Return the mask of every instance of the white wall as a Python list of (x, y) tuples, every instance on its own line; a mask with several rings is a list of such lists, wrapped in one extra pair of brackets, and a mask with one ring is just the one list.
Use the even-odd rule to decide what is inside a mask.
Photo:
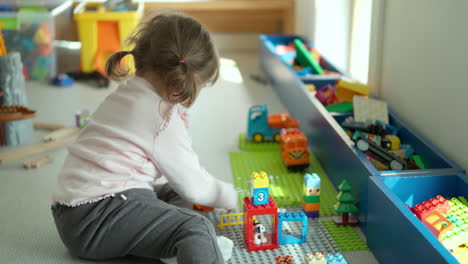
[(394, 112), (445, 153), (465, 169), (468, 169), (468, 33), (468, 20), (466, 16), (468, 9), (468, 0), (393, 0), (389, 1), (385, 1), (382, 40), (382, 48), (380, 82), (380, 96), (387, 101)]

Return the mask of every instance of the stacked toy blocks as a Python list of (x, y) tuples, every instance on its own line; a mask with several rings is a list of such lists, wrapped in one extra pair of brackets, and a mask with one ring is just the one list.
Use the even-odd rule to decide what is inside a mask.
[(315, 173), (311, 174), (304, 174), (304, 182), (303, 187), (304, 193), (303, 208), (306, 215), (310, 218), (315, 218), (319, 216), (320, 202), (320, 185), (321, 181), (319, 176)]
[[(296, 244), (305, 243), (307, 240), (306, 235), (307, 237), (308, 220), (307, 216), (302, 212), (294, 212), (290, 213), (286, 212), (284, 213), (278, 213), (278, 241), (280, 245), (287, 244)], [(288, 221), (291, 222), (302, 222), (302, 228), (300, 238), (292, 235), (287, 234), (283, 234), (282, 229), (283, 231), (283, 223)]]
[(284, 256), (285, 257), (281, 256), (276, 256), (275, 259), (275, 263), (278, 264), (293, 264), (295, 263), (292, 257), (288, 255)]
[(268, 204), (269, 190), (269, 179), (267, 173), (263, 171), (261, 172), (253, 172), (251, 176), (251, 185), (252, 201), (253, 205), (264, 205)]

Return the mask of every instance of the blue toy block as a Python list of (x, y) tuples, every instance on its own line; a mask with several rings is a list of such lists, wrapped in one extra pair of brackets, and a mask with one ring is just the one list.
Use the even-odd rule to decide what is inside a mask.
[(313, 173), (311, 174), (308, 173), (304, 175), (304, 185), (309, 188), (310, 187), (320, 187), (320, 182), (321, 184), (320, 177), (315, 173)]
[(319, 217), (319, 211), (306, 211), (304, 212), (308, 218), (315, 218)]
[(296, 72), (299, 76), (303, 76), (308, 74), (312, 74), (312, 68), (310, 67), (306, 67), (300, 70), (297, 70)]
[(347, 264), (347, 262), (343, 255), (340, 253), (338, 253), (334, 255), (332, 254), (327, 254), (326, 259), (328, 264)]
[(414, 153), (414, 150), (412, 146), (410, 145), (405, 144), (402, 144), (401, 143), (400, 148), (405, 150), (405, 159), (409, 159)]
[(384, 125), (387, 135), (388, 134), (397, 136), (397, 135), (399, 131), (400, 130), (396, 127), (378, 120), (376, 120), (375, 123), (379, 125)]
[(60, 74), (51, 80), (51, 84), (57, 86), (63, 87), (67, 87), (73, 85), (74, 81), (74, 79), (65, 74)]
[[(291, 213), (287, 212), (283, 213), (279, 212), (278, 215), (278, 243), (282, 245), (287, 244), (296, 244), (305, 243), (307, 240), (306, 236), (308, 227), (308, 219), (304, 212), (293, 212)], [(287, 221), (291, 222), (293, 221), (298, 222), (302, 222), (302, 226), (301, 237), (299, 238), (295, 236), (283, 234), (282, 230), (283, 226), (283, 222), (287, 222)]]
[(252, 201), (253, 205), (265, 205), (269, 203), (269, 198), (268, 200), (269, 194), (269, 188), (254, 188), (252, 191), (252, 196), (253, 194)]

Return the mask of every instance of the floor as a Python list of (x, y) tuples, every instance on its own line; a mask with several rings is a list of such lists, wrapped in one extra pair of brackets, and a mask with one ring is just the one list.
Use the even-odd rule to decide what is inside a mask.
[[(191, 111), (191, 130), (194, 148), (199, 155), (202, 164), (215, 176), (226, 181), (232, 181), (228, 152), (238, 151), (237, 140), (240, 132), (246, 131), (246, 114), (249, 107), (254, 104), (268, 103), (271, 112), (282, 112), (284, 108), (272, 88), (252, 79), (251, 75), (259, 74), (258, 53), (254, 50), (245, 50), (231, 51), (221, 51), (222, 61), (221, 77), (215, 86), (204, 89)], [(57, 175), (66, 154), (65, 148), (51, 153), (54, 159), (53, 163), (39, 169), (27, 170), (22, 168), (22, 160), (0, 164), (0, 178), (2, 182), (0, 186), (0, 263), (90, 263), (90, 262), (73, 258), (69, 255), (58, 236), (49, 210), (51, 193), (54, 187)], [(69, 88), (53, 87), (44, 82), (28, 82), (26, 87), (31, 107), (39, 112), (35, 121), (55, 123), (73, 127), (75, 111), (86, 108), (93, 111), (108, 94), (115, 89), (115, 85), (107, 89), (98, 89), (86, 84), (77, 84)], [(39, 143), (45, 132), (37, 131), (29, 144)], [(132, 263), (135, 259), (125, 259), (98, 263)], [(377, 263), (371, 254), (367, 253), (371, 259), (370, 263)], [(0, 153), (14, 148), (0, 148)], [(362, 263), (356, 260), (348, 263)], [(140, 263), (150, 263), (142, 259)]]

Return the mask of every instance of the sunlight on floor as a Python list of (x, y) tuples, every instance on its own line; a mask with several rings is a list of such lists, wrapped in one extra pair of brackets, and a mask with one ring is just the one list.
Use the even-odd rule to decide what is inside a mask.
[(234, 60), (224, 58), (220, 58), (220, 77), (224, 80), (229, 81), (233, 83), (239, 84), (243, 82), (243, 79), (236, 63)]

